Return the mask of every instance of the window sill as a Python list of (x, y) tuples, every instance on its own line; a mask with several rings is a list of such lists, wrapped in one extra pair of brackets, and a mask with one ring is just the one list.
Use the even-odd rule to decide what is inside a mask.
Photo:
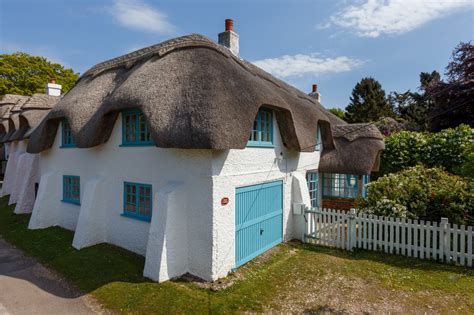
[(80, 205), (80, 201), (71, 200), (67, 200), (64, 199), (60, 201), (62, 202), (72, 204), (81, 206)]
[(125, 212), (120, 215), (123, 217), (129, 218), (141, 221), (148, 222), (148, 223), (151, 222), (151, 216), (150, 218), (133, 214), (127, 213)]
[(139, 143), (135, 144), (129, 143), (131, 144), (120, 144), (119, 147), (146, 147), (155, 146), (155, 144), (153, 143)]
[(337, 196), (324, 196), (323, 194), (322, 198), (325, 199), (356, 199), (359, 197), (353, 197)]
[(265, 148), (274, 148), (275, 146), (274, 144), (270, 143), (254, 143), (248, 142), (247, 145), (247, 147)]

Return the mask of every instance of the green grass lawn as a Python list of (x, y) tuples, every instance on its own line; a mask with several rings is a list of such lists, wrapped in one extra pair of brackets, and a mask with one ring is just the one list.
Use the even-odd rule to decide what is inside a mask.
[(244, 266), (224, 281), (234, 281), (233, 285), (225, 289), (215, 292), (182, 280), (170, 281), (159, 284), (142, 277), (144, 258), (119, 248), (105, 244), (95, 246), (78, 251), (72, 248), (73, 233), (57, 227), (33, 231), (26, 229), (30, 215), (14, 215), (11, 207), (7, 206), (7, 199), (3, 197), (0, 201), (0, 234), (4, 239), (58, 272), (81, 290), (97, 298), (105, 307), (117, 312), (132, 313), (232, 313), (246, 311), (306, 312), (317, 313), (321, 311), (338, 313), (349, 312), (441, 312), (474, 313), (474, 273), (472, 269), (463, 268), (397, 256), (365, 251), (349, 252), (302, 244), (282, 244), (263, 257)]

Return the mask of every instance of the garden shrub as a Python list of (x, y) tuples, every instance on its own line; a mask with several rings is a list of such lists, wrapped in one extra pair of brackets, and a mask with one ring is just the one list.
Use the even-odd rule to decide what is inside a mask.
[(472, 180), (453, 175), (440, 168), (427, 168), (421, 164), (399, 172), (383, 176), (368, 184), (368, 198), (359, 200), (358, 206), (362, 212), (385, 216), (404, 217), (438, 222), (441, 217), (447, 217), (452, 223), (474, 225), (474, 185)]
[(463, 175), (468, 171), (462, 166), (472, 160), (470, 149), (474, 142), (474, 130), (467, 125), (461, 125), (457, 127), (443, 130), (437, 133), (424, 133), (409, 131), (403, 131), (392, 134), (384, 139), (386, 148), (382, 154), (380, 172), (374, 176), (380, 176), (396, 172), (421, 163), (429, 167), (433, 167), (442, 166), (449, 172)]

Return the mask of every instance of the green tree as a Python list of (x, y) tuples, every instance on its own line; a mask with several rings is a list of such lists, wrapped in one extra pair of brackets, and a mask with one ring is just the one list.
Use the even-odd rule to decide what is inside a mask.
[(474, 78), (474, 46), (469, 42), (464, 43), (462, 41), (454, 50), (452, 54), (451, 60), (446, 68), (447, 81), (443, 81), (439, 80), (428, 85), (427, 92), (434, 101), (435, 104), (427, 116), (427, 123), (429, 131), (438, 131), (445, 128), (455, 127), (463, 123), (468, 124), (474, 128), (474, 90), (473, 86)]
[(376, 121), (383, 117), (395, 117), (392, 106), (387, 100), (386, 95), (379, 82), (372, 78), (368, 77), (369, 78), (363, 78), (353, 89), (349, 104), (346, 108), (346, 117), (348, 122), (355, 123), (359, 123)]
[(345, 111), (339, 108), (330, 108), (329, 111), (330, 112), (339, 118), (343, 120), (345, 120), (346, 116), (345, 118)]
[(34, 93), (44, 93), (46, 83), (55, 78), (57, 83), (62, 85), (62, 92), (65, 93), (73, 86), (79, 75), (71, 69), (68, 69), (59, 64), (50, 62), (46, 58), (38, 56), (32, 56), (22, 52), (10, 54), (0, 54), (0, 97), (6, 94), (31, 95)]
[(388, 97), (388, 99), (395, 111), (399, 119), (403, 121), (403, 129), (409, 130), (420, 131), (426, 130), (427, 115), (432, 109), (435, 104), (427, 92), (427, 89), (433, 84), (440, 81), (440, 74), (436, 71), (432, 72), (424, 72), (420, 73), (420, 85), (417, 92), (412, 92), (409, 90), (403, 93), (392, 92)]

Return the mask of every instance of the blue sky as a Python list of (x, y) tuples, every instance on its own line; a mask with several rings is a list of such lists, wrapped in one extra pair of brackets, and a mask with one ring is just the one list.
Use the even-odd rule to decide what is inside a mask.
[(219, 32), (223, 31), (225, 18), (234, 18), (236, 31), (240, 36), (240, 49), (241, 57), (254, 63), (305, 92), (309, 92), (312, 84), (317, 82), (325, 107), (346, 107), (352, 88), (362, 77), (371, 76), (380, 81), (386, 92), (417, 89), (419, 72), (436, 70), (443, 73), (454, 47), (461, 41), (468, 41), (474, 39), (474, 0), (400, 0), (308, 1), (304, 0), (284, 1), (222, 1), (84, 0), (0, 0), (0, 48), (2, 53), (24, 51), (34, 55), (41, 55), (72, 68), (81, 73), (98, 62), (181, 35), (198, 32), (216, 40)]

